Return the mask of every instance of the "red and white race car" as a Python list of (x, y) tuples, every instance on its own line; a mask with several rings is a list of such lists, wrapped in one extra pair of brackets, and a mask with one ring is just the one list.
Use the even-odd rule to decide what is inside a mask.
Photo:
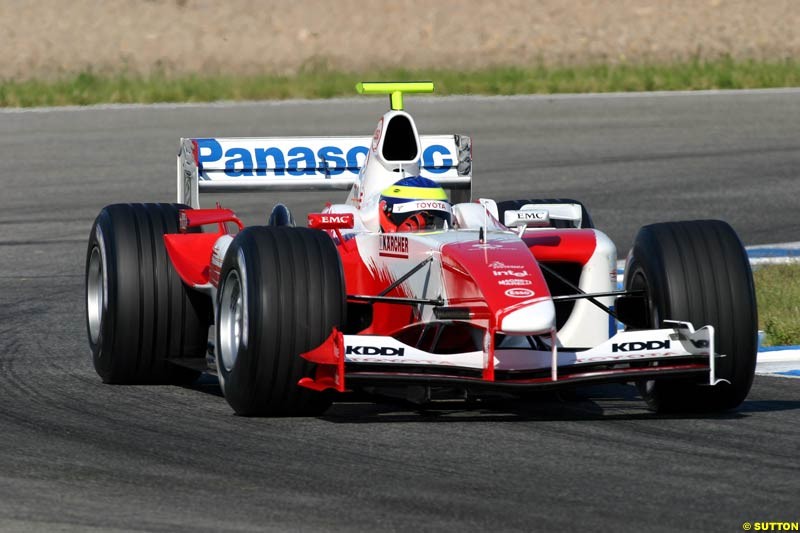
[[(611, 240), (595, 228), (584, 206), (572, 200), (526, 199), (498, 202), (471, 198), (472, 151), (470, 138), (462, 135), (419, 135), (413, 117), (403, 110), (403, 93), (433, 91), (432, 83), (362, 83), (357, 85), (362, 94), (390, 94), (391, 109), (381, 117), (372, 137), (182, 139), (178, 159), (178, 204), (114, 204), (102, 209), (91, 230), (86, 263), (87, 330), (96, 371), (108, 383), (189, 382), (205, 371), (217, 375), (225, 397), (236, 413), (244, 415), (308, 415), (322, 413), (341, 392), (364, 390), (396, 394), (404, 390), (409, 398), (462, 397), (609, 382), (636, 382), (650, 406), (660, 411), (729, 409), (741, 404), (753, 381), (757, 343), (755, 294), (747, 256), (735, 232), (724, 222), (710, 220), (653, 224), (641, 228), (626, 262), (624, 291), (617, 288), (617, 252)], [(276, 205), (266, 226), (245, 227), (229, 208), (200, 209), (202, 191), (298, 190), (349, 189), (347, 198), (308, 216), (308, 227), (296, 227), (288, 207)]]

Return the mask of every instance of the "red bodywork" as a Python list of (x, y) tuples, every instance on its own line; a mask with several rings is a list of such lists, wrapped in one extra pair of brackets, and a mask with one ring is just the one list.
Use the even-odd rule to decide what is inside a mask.
[[(213, 246), (221, 236), (231, 233), (227, 224), (232, 223), (240, 230), (244, 229), (244, 225), (238, 218), (232, 210), (219, 208), (212, 209), (185, 209), (180, 211), (179, 234), (164, 234), (165, 245), (174, 267), (181, 278), (189, 287), (194, 287), (207, 285), (212, 281), (216, 287), (218, 279), (214, 279), (211, 273)], [(213, 233), (188, 232), (188, 230), (212, 224), (217, 224), (217, 231)]]

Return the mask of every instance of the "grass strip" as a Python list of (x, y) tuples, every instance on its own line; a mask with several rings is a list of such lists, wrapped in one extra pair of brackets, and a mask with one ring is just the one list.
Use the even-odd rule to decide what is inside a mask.
[(796, 345), (800, 344), (800, 264), (780, 264), (763, 266), (754, 271), (754, 276), (759, 316), (759, 329), (764, 331), (766, 335), (764, 346)]
[(294, 76), (262, 75), (254, 76), (194, 75), (178, 77), (158, 72), (146, 76), (127, 73), (104, 75), (89, 71), (55, 81), (30, 80), (24, 81), (7, 80), (0, 82), (0, 107), (20, 107), (99, 104), (109, 103), (203, 102), (223, 100), (276, 100), (294, 98), (326, 98), (354, 95), (354, 83), (365, 80), (404, 81), (425, 79), (436, 81), (436, 93), (440, 95), (457, 94), (497, 95), (676, 90), (731, 89), (800, 86), (800, 60), (791, 59), (768, 62), (724, 58), (716, 61), (694, 61), (664, 65), (634, 64), (549, 67), (545, 66), (519, 67), (499, 67), (476, 71), (387, 69), (362, 72), (338, 72), (321, 65), (305, 68)]

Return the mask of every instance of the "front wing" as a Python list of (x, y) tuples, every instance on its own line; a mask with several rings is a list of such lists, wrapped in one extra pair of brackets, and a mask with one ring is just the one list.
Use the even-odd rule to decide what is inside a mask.
[(725, 355), (715, 354), (714, 328), (708, 325), (696, 330), (691, 323), (670, 321), (671, 328), (619, 332), (609, 340), (593, 348), (578, 350), (558, 347), (556, 342), (545, 343), (547, 349), (494, 347), (491, 335), (485, 335), (484, 350), (458, 353), (430, 353), (387, 336), (345, 335), (335, 330), (323, 344), (301, 356), (317, 364), (316, 376), (301, 379), (299, 385), (316, 390), (334, 389), (343, 392), (353, 385), (402, 384), (422, 384), (492, 389), (544, 388), (577, 384), (640, 380), (658, 377), (696, 377), (713, 386), (720, 382), (715, 373), (715, 360)]

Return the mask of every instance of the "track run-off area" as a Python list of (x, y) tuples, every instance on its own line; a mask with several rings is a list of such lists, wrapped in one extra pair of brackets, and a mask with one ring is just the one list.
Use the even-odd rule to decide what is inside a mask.
[[(212, 377), (188, 387), (103, 385), (92, 367), (84, 321), (84, 269), (88, 232), (103, 205), (120, 202), (175, 201), (175, 158), (179, 137), (325, 135), (370, 135), (386, 104), (384, 97), (324, 101), (191, 105), (118, 106), (0, 111), (0, 531), (287, 531), (431, 531), (741, 531), (743, 523), (800, 521), (800, 379), (757, 374), (750, 396), (738, 410), (718, 415), (657, 416), (649, 412), (631, 385), (602, 386), (511, 401), (443, 402), (421, 409), (405, 403), (338, 403), (320, 418), (253, 419), (234, 416)], [(611, 235), (623, 260), (638, 228), (650, 222), (718, 217), (731, 223), (747, 246), (800, 242), (800, 90), (566, 96), (405, 98), (421, 133), (461, 133), (473, 136), (474, 198), (576, 198), (587, 205), (597, 227)], [(202, 198), (206, 207), (218, 200), (251, 223), (264, 223), (275, 201), (289, 204), (299, 221), (333, 197), (316, 193), (247, 194)]]

